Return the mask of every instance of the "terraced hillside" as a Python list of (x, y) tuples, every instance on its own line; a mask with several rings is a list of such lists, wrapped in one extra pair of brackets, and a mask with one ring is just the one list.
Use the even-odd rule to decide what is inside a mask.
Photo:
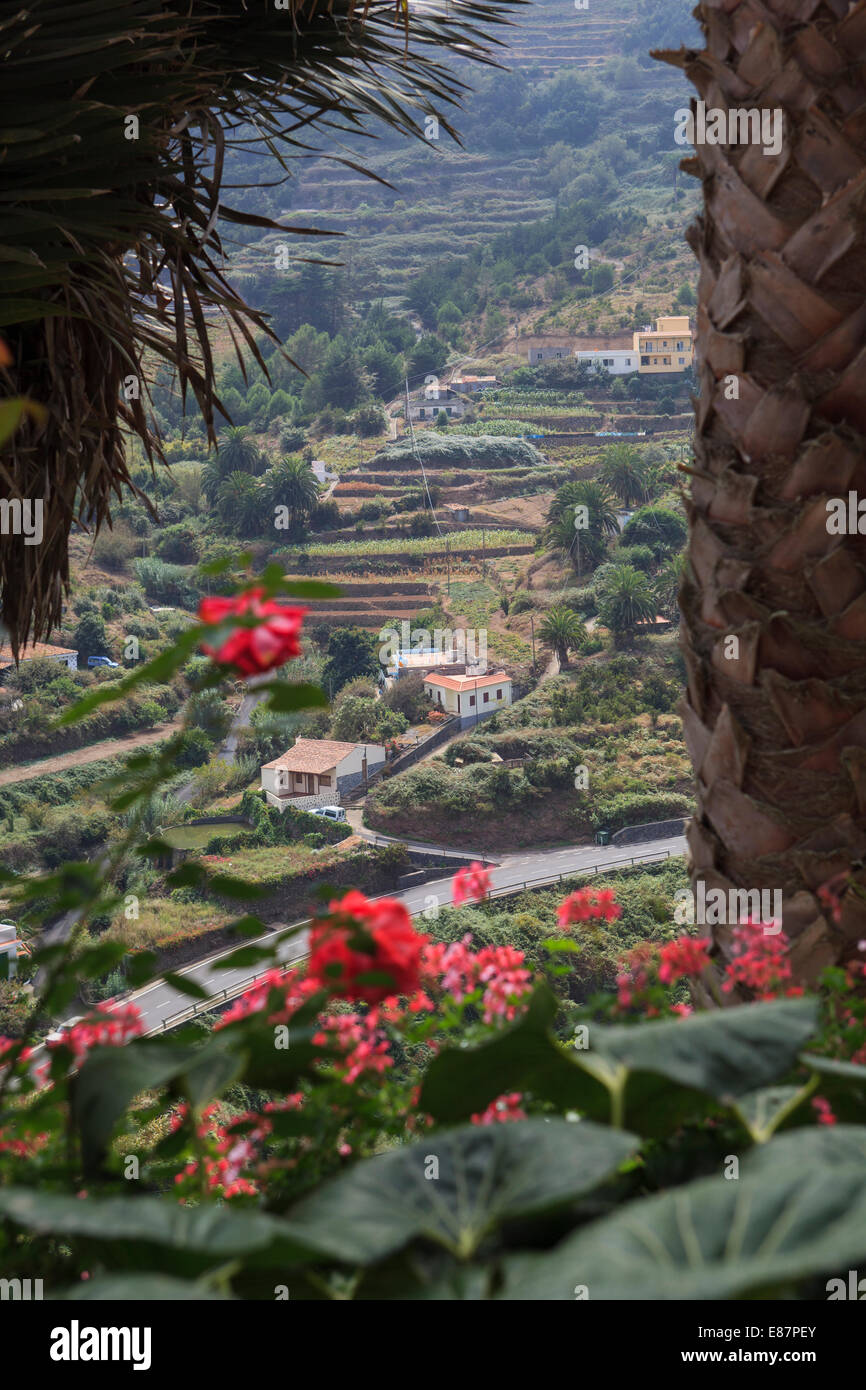
[[(682, 151), (673, 142), (674, 112), (688, 97), (681, 73), (647, 58), (648, 48), (691, 33), (688, 0), (589, 0), (588, 10), (575, 11), (572, 0), (536, 0), (514, 11), (514, 25), (500, 32), (507, 42), (499, 57), (511, 72), (491, 75), (467, 66), (465, 76), (474, 89), (455, 118), (465, 143), (461, 150), (444, 133), (425, 142), (386, 136), (375, 141), (347, 140), (343, 148), (392, 185), (388, 188), (325, 159), (309, 158), (296, 165), (290, 182), (247, 194), (250, 209), (346, 234), (340, 244), (291, 238), (291, 254), (342, 261), (350, 303), (382, 297), (388, 306), (401, 306), (414, 278), (438, 260), (452, 260), (476, 251), (495, 263), (499, 239), (549, 221), (565, 252), (572, 230), (567, 218), (557, 230), (564, 190), (578, 182), (573, 197), (582, 198), (581, 170), (590, 189), (597, 160), (616, 171), (616, 186), (604, 193), (604, 207), (613, 214), (628, 209), (648, 219), (644, 233), (637, 224), (616, 254), (633, 303), (641, 296), (649, 309), (668, 310), (670, 295), (647, 301), (660, 257), (652, 233), (669, 218), (679, 237), (698, 194), (681, 178), (677, 197), (674, 170)], [(256, 298), (277, 312), (286, 281), (273, 269), (279, 235), (250, 232), (231, 258)], [(562, 297), (567, 285), (547, 286), (527, 269), (524, 310), (531, 313)], [(486, 324), (466, 325), (466, 347), (487, 340)], [(675, 281), (692, 273), (688, 251), (678, 246)], [(573, 93), (561, 86), (577, 74), (591, 83)], [(268, 166), (251, 160), (243, 169), (264, 175)], [(520, 309), (505, 316), (528, 328)], [(609, 331), (632, 328), (614, 318)], [(592, 220), (583, 239), (593, 245)]]

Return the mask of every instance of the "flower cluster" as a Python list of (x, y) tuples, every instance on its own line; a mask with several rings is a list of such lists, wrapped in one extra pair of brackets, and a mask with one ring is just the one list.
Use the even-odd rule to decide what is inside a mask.
[(382, 1075), (395, 1061), (390, 1054), (389, 1043), (380, 1027), (380, 1011), (374, 1007), (365, 1014), (325, 1015), (321, 1017), (321, 1029), (313, 1037), (313, 1043), (321, 1048), (334, 1044), (339, 1055), (335, 1065), (337, 1072), (345, 1082), (351, 1084), (365, 1073)]
[(661, 948), (658, 978), (663, 984), (672, 984), (682, 978), (699, 976), (711, 962), (707, 951), (710, 944), (710, 938), (695, 938), (683, 935), (672, 942), (667, 943)]
[(423, 970), (426, 980), (438, 982), (441, 988), (459, 1003), (477, 990), (482, 990), (481, 1008), (484, 1022), (489, 1024), (499, 1017), (509, 1021), (516, 1017), (519, 999), (531, 990), (532, 973), (524, 965), (525, 953), (508, 946), (488, 946), (475, 953), (471, 948), (471, 934), (467, 933), (462, 939), (447, 946), (437, 943), (427, 946), (423, 959)]
[(259, 620), (252, 626), (240, 626), (217, 648), (202, 643), (202, 650), (218, 664), (232, 667), (245, 676), (257, 675), (275, 669), (301, 653), (299, 639), (306, 608), (287, 606), (273, 600), (265, 600), (263, 588), (253, 588), (233, 597), (204, 598), (199, 604), (198, 617), (201, 622), (209, 624), (223, 623), (234, 618)]
[(459, 906), (468, 901), (482, 902), (491, 891), (491, 876), (490, 871), (486, 869), (477, 861), (473, 861), (469, 868), (461, 868), (454, 877), (452, 887), (454, 905)]
[(131, 1039), (142, 1035), (144, 1028), (141, 1014), (134, 1004), (119, 1005), (109, 1002), (97, 1005), (94, 1011), (68, 1028), (63, 1029), (61, 1038), (46, 1040), (46, 1045), (50, 1052), (65, 1048), (72, 1053), (73, 1065), (79, 1068), (93, 1047), (101, 1046), (122, 1046)]
[(428, 938), (415, 930), (405, 905), (397, 899), (368, 900), (360, 891), (352, 890), (341, 900), (330, 903), (330, 917), (314, 924), (310, 934), (309, 974), (323, 981), (334, 995), (375, 1003), (394, 993), (411, 994), (419, 988), (421, 955)]
[[(767, 933), (763, 922), (748, 918), (732, 929), (732, 957), (727, 965), (721, 990), (729, 994), (738, 986), (748, 989), (756, 998), (766, 1000), (777, 996), (793, 973), (787, 955), (788, 939), (784, 932)], [(803, 992), (796, 988), (785, 993)]]
[(471, 1116), (471, 1123), (478, 1125), (488, 1125), (523, 1120), (527, 1118), (526, 1112), (521, 1108), (522, 1095), (518, 1092), (501, 1095), (488, 1105), (484, 1111)]
[[(223, 1122), (220, 1117), (220, 1105), (215, 1103), (203, 1110), (196, 1128), (198, 1139), (211, 1145), (213, 1153), (202, 1158), (206, 1187), (211, 1193), (228, 1199), (240, 1196), (255, 1196), (258, 1191), (257, 1184), (243, 1173), (259, 1161), (261, 1147), (272, 1130), (272, 1125), (267, 1116), (250, 1111)], [(192, 1157), (174, 1177), (175, 1184), (184, 1189), (179, 1200), (184, 1201), (187, 1190), (194, 1190), (199, 1180), (199, 1160)], [(189, 1117), (187, 1103), (181, 1103), (171, 1117), (171, 1131), (177, 1131)]]
[(614, 921), (620, 917), (622, 909), (616, 901), (614, 891), (606, 889), (583, 888), (571, 893), (558, 907), (558, 922), (560, 929), (567, 929), (570, 925), (589, 922)]

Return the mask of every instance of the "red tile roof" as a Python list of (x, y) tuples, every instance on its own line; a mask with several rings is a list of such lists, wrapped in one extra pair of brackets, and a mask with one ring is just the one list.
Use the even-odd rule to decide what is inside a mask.
[(468, 675), (457, 677), (451, 677), (443, 675), (431, 675), (425, 678), (425, 683), (435, 686), (460, 692), (482, 687), (511, 682), (511, 678), (503, 672), (485, 676), (474, 676)]
[[(41, 642), (35, 642), (26, 645), (20, 652), (19, 657), (21, 661), (29, 660), (38, 657), (55, 657), (77, 655), (76, 650), (61, 647)], [(14, 661), (14, 656), (10, 645), (0, 645), (0, 662), (10, 663)]]
[(297, 772), (323, 773), (332, 769), (360, 745), (353, 743), (330, 740), (302, 739), (286, 752), (262, 767), (270, 769), (276, 768)]

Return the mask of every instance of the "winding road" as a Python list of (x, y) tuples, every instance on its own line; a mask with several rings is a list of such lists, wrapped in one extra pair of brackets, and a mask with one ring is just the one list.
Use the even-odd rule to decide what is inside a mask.
[[(492, 897), (504, 897), (522, 891), (525, 886), (541, 886), (581, 872), (608, 869), (661, 860), (686, 853), (686, 839), (680, 835), (634, 846), (632, 855), (624, 845), (603, 847), (588, 845), (508, 855), (491, 868)], [(124, 1002), (133, 1002), (141, 1010), (147, 1034), (161, 1032), (196, 1012), (206, 1011), (217, 1002), (241, 994), (267, 966), (224, 969), (219, 964), (243, 944), (271, 945), (275, 937), (295, 923), (275, 924), (270, 931), (253, 943), (238, 943), (177, 972), (204, 987), (212, 998), (194, 1005), (176, 989), (160, 980), (124, 997)], [(387, 894), (403, 901), (413, 916), (434, 914), (437, 907), (451, 904), (451, 874), (399, 892)], [(279, 944), (278, 959), (284, 966), (304, 958), (307, 951), (305, 930)], [(465, 860), (465, 852), (456, 857)]]

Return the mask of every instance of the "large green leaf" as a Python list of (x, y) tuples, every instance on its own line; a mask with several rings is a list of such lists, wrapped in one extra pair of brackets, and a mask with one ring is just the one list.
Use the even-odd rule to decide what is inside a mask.
[(866, 1166), (861, 1159), (818, 1167), (810, 1131), (799, 1131), (763, 1146), (756, 1169), (729, 1180), (720, 1174), (625, 1206), (613, 1215), (575, 1233), (545, 1255), (516, 1255), (507, 1259), (502, 1297), (512, 1300), (573, 1300), (584, 1285), (590, 1300), (669, 1299), (683, 1300), (736, 1298), (776, 1291), (811, 1277), (860, 1267), (866, 1258)]
[(811, 1170), (822, 1169), (829, 1165), (847, 1166), (861, 1164), (866, 1168), (866, 1127), (858, 1125), (843, 1125), (827, 1126), (817, 1125), (813, 1127), (787, 1132), (776, 1137), (771, 1145), (756, 1148), (745, 1155), (742, 1171), (749, 1176), (759, 1173), (770, 1172), (787, 1163), (799, 1162)]
[(293, 1230), (328, 1248), (336, 1258), (353, 1263), (370, 1264), (422, 1236), (463, 1258), (472, 1254), (490, 1231), (506, 1220), (543, 1212), (568, 1202), (604, 1182), (639, 1145), (635, 1137), (582, 1122), (538, 1119), (490, 1126), (471, 1125), (431, 1135), (419, 1143), (366, 1161), (326, 1184), (294, 1208), (290, 1215)]
[(814, 1092), (814, 1080), (808, 1080), (804, 1085), (765, 1087), (740, 1097), (733, 1104), (733, 1111), (741, 1121), (749, 1136), (755, 1143), (765, 1144), (779, 1128), (792, 1117)]
[(837, 1119), (845, 1122), (860, 1123), (866, 1122), (866, 1067), (858, 1064), (806, 1053), (800, 1058), (817, 1080), (817, 1093), (829, 1102)]
[(171, 1199), (146, 1195), (134, 1197), (79, 1198), (18, 1187), (0, 1188), (0, 1213), (29, 1233), (84, 1240), (97, 1247), (107, 1264), (130, 1265), (140, 1273), (147, 1268), (143, 1253), (161, 1246), (170, 1251), (171, 1270), (176, 1271), (184, 1256), (199, 1257), (185, 1263), (207, 1268), (240, 1257), (265, 1265), (298, 1265), (321, 1254), (311, 1233), (297, 1231), (281, 1219), (252, 1211), (233, 1211), (215, 1204), (191, 1208)]
[(593, 1118), (623, 1125), (647, 1135), (663, 1134), (686, 1116), (702, 1114), (709, 1108), (706, 1099), (725, 1105), (782, 1077), (794, 1066), (803, 1043), (813, 1034), (817, 1005), (809, 999), (784, 1000), (698, 1014), (688, 1018), (621, 1026), (589, 1025), (587, 1049), (565, 1048), (550, 1033), (557, 1002), (545, 985), (534, 993), (524, 1017), (493, 1040), (477, 1048), (444, 1050), (430, 1065), (422, 1090), (419, 1107), (446, 1122), (483, 1110), (493, 1098), (507, 1091), (527, 1091), (564, 1109), (575, 1108)]
[(232, 1296), (206, 1288), (202, 1283), (173, 1278), (169, 1275), (133, 1274), (126, 1276), (115, 1276), (85, 1281), (57, 1295), (60, 1300), (78, 1301), (174, 1301), (226, 1300)]
[(182, 1080), (182, 1090), (195, 1107), (200, 1107), (220, 1094), (238, 1078), (243, 1068), (243, 1057), (234, 1047), (234, 1038), (218, 1034), (213, 1036), (203, 1045), (176, 1046), (159, 1039), (133, 1041), (123, 1047), (100, 1047), (92, 1051), (71, 1083), (72, 1118), (80, 1133), (84, 1166), (88, 1172), (99, 1165), (115, 1126), (133, 1098), (142, 1092)]
[(587, 1109), (604, 1098), (601, 1086), (575, 1066), (567, 1051), (555, 1041), (551, 1029), (559, 1003), (546, 985), (540, 985), (534, 992), (523, 1015), (493, 1039), (475, 1048), (445, 1049), (434, 1059), (426, 1073), (419, 1101), (419, 1109), (444, 1122), (462, 1120), (485, 1109), (490, 1102), (503, 1093), (515, 1091), (529, 1091), (563, 1109), (576, 1108)]

